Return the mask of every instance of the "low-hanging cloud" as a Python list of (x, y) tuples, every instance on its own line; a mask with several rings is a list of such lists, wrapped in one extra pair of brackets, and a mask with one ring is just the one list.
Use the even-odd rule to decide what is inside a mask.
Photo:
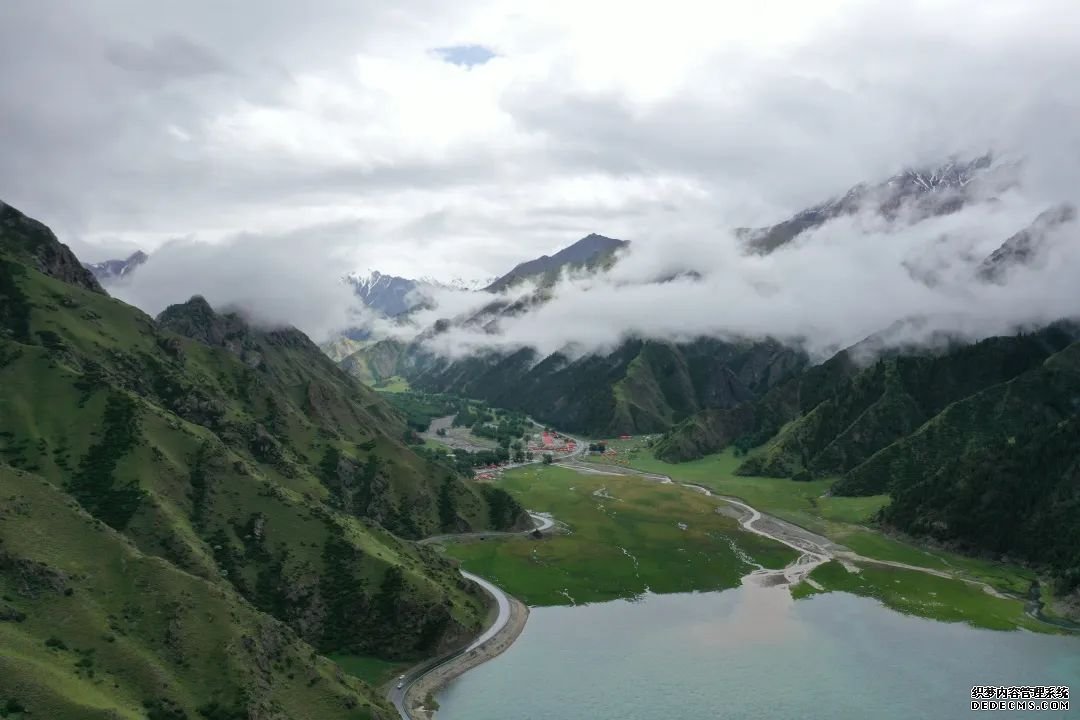
[[(175, 239), (161, 246), (146, 263), (119, 283), (109, 287), (110, 293), (155, 315), (169, 305), (186, 301), (193, 294), (203, 295), (216, 310), (240, 309), (251, 321), (264, 326), (296, 326), (319, 342), (348, 327), (365, 326), (372, 321), (373, 314), (363, 306), (343, 277), (341, 260), (348, 257), (348, 246), (357, 228), (346, 225), (304, 230), (301, 237), (290, 233), (275, 235), (240, 235), (214, 244), (187, 239)], [(323, 240), (319, 252), (302, 252), (306, 238), (317, 232)]]
[[(522, 315), (499, 318), (497, 333), (460, 324), (424, 341), (429, 350), (452, 356), (482, 351), (533, 347), (543, 355), (558, 351), (581, 353), (610, 350), (630, 337), (680, 341), (705, 336), (736, 338), (772, 337), (801, 346), (818, 359), (892, 327), (884, 341), (889, 344), (926, 343), (945, 335), (972, 340), (1079, 316), (1080, 239), (1075, 222), (1051, 228), (1040, 238), (1042, 251), (1028, 264), (1009, 268), (1004, 283), (991, 283), (977, 278), (978, 265), (1009, 236), (1028, 225), (1045, 206), (1018, 192), (1010, 192), (992, 201), (970, 205), (961, 211), (912, 224), (891, 222), (870, 211), (836, 219), (799, 236), (793, 243), (767, 256), (746, 254), (732, 234), (638, 242), (613, 270), (603, 275), (565, 280), (553, 288), (551, 300)], [(661, 283), (655, 280), (681, 270), (694, 270)]]

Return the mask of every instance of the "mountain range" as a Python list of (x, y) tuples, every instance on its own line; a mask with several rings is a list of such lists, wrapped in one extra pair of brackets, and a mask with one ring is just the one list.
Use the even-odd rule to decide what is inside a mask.
[(219, 313), (198, 296), (152, 317), (107, 295), (95, 277), (44, 225), (0, 204), (0, 605), (0, 694), (48, 718), (306, 717), (387, 719), (396, 716), (377, 690), (344, 673), (322, 655), (335, 652), (409, 661), (461, 644), (479, 628), (487, 610), (483, 594), (439, 556), (407, 540), (439, 532), (526, 526), (528, 516), (501, 491), (473, 483), (438, 461), (419, 456), (402, 441), (408, 433), (403, 417), (374, 393), (344, 373), (294, 328), (256, 328), (236, 313)]
[(867, 211), (893, 221), (902, 216), (905, 222), (912, 223), (931, 216), (948, 214), (957, 211), (974, 198), (1000, 191), (1009, 185), (1011, 176), (1007, 168), (995, 167), (992, 155), (988, 154), (969, 160), (951, 159), (939, 165), (906, 169), (881, 182), (857, 184), (840, 197), (833, 198), (801, 211), (792, 217), (777, 224), (761, 228), (737, 228), (736, 235), (750, 252), (768, 254), (789, 243), (802, 233), (820, 227), (830, 220)]
[[(595, 234), (590, 234), (551, 256), (546, 255), (521, 263), (504, 275), (490, 280), (467, 280), (459, 278), (443, 281), (432, 278), (413, 279), (387, 274), (374, 270), (364, 273), (349, 273), (345, 279), (365, 306), (389, 318), (401, 317), (420, 307), (430, 307), (433, 292), (449, 290), (468, 292), (480, 291), (498, 293), (526, 280), (532, 280), (542, 285), (554, 283), (562, 272), (568, 269), (595, 269), (611, 262), (616, 251), (629, 245), (627, 241), (618, 240)], [(83, 264), (104, 287), (127, 278), (150, 258), (145, 253), (138, 251), (125, 259), (117, 259)], [(357, 331), (346, 332), (351, 339), (359, 340)]]
[[(889, 494), (893, 500), (879, 520), (895, 530), (929, 537), (967, 551), (1028, 562), (1050, 573), (1061, 593), (1080, 587), (1080, 446), (1072, 434), (1080, 421), (1080, 326), (1068, 320), (1024, 333), (970, 343), (942, 333), (934, 343), (914, 347), (895, 340), (927, 319), (907, 318), (816, 365), (802, 353), (767, 338), (747, 338), (735, 342), (706, 339), (677, 343), (630, 337), (613, 350), (582, 354), (569, 350), (544, 356), (531, 349), (479, 352), (451, 359), (432, 354), (428, 341), (456, 325), (498, 333), (498, 318), (530, 312), (551, 296), (544, 288), (515, 302), (498, 301), (469, 316), (442, 320), (411, 343), (380, 341), (342, 360), (342, 367), (369, 383), (400, 374), (421, 390), (464, 394), (525, 411), (550, 424), (594, 437), (663, 432), (653, 449), (659, 458), (678, 463), (730, 448), (744, 457), (739, 472), (749, 476), (835, 479), (831, 492), (838, 495)], [(874, 213), (892, 223), (912, 224), (993, 198), (1011, 183), (1009, 168), (1000, 168), (987, 156), (899, 173), (883, 182), (856, 186), (842, 197), (816, 205), (775, 226), (737, 232), (751, 253), (777, 253), (803, 233), (844, 215)], [(975, 281), (1005, 284), (1019, 267), (1041, 262), (1051, 242), (1069, 241), (1077, 213), (1069, 204), (1050, 208), (1006, 239), (975, 268)]]
[[(714, 352), (713, 372), (726, 368), (727, 348), (760, 345), (759, 358), (774, 351), (776, 342), (750, 338), (734, 343), (672, 343), (630, 338), (611, 352), (583, 356), (571, 348), (543, 357), (531, 349), (480, 352), (450, 360), (433, 354), (428, 348), (432, 339), (451, 328), (472, 329), (497, 336), (502, 319), (524, 315), (548, 302), (562, 271), (572, 266), (596, 273), (606, 270), (628, 243), (592, 234), (556, 254), (520, 264), (488, 288), (507, 288), (527, 277), (541, 280), (536, 290), (518, 298), (498, 297), (465, 315), (443, 319), (418, 334), (412, 342), (393, 340), (370, 342), (340, 360), (345, 369), (368, 384), (399, 374), (424, 390), (469, 394), (523, 410), (574, 431), (590, 434), (663, 431), (700, 409), (728, 407), (758, 394), (765, 388), (733, 384), (727, 394), (702, 391), (689, 376), (692, 359)], [(904, 170), (882, 182), (857, 184), (842, 197), (820, 203), (772, 227), (737, 231), (752, 253), (778, 252), (802, 232), (848, 214), (870, 211), (897, 223), (915, 224), (932, 216), (956, 211), (966, 203), (982, 200), (1010, 185), (1012, 168), (996, 166), (989, 154), (968, 161), (952, 160), (934, 167)], [(977, 278), (984, 282), (1003, 282), (1013, 268), (1038, 261), (1051, 233), (1074, 221), (1076, 213), (1072, 206), (1062, 205), (1040, 214), (1025, 228), (1008, 238), (978, 266)], [(787, 371), (799, 369), (809, 361), (795, 352), (779, 364)], [(909, 266), (908, 271), (929, 285), (937, 281), (933, 274)], [(695, 271), (682, 273), (694, 279)], [(656, 278), (658, 284), (673, 278)], [(701, 354), (702, 344), (711, 349)], [(655, 376), (642, 382), (640, 376)]]
[(356, 295), (368, 307), (388, 317), (395, 317), (406, 314), (415, 308), (425, 303), (424, 288), (426, 284), (419, 281), (373, 271), (366, 275), (354, 274), (347, 275), (346, 279), (352, 286)]

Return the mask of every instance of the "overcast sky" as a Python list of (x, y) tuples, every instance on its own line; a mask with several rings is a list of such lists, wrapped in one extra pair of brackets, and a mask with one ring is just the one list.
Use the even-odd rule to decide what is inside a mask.
[(1080, 4), (1073, 0), (759, 0), (752, 2), (553, 0), (546, 2), (320, 0), (190, 0), (168, 3), (127, 0), (2, 0), (0, 6), (0, 198), (47, 223), (85, 259), (96, 260), (169, 243), (180, 277), (169, 285), (179, 297), (220, 282), (258, 298), (258, 278), (241, 266), (256, 253), (259, 272), (331, 302), (318, 288), (330, 275), (366, 267), (409, 276), (485, 278), (595, 231), (657, 248), (690, 238), (708, 248), (730, 242), (730, 227), (774, 222), (863, 180), (878, 180), (905, 166), (989, 150), (1027, 159), (1023, 207), (1073, 198), (1080, 174)]

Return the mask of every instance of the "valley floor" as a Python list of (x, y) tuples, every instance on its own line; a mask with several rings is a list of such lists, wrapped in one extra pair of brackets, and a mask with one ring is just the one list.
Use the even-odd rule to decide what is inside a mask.
[(864, 524), (888, 498), (843, 498), (825, 496), (826, 481), (808, 482), (734, 476), (737, 459), (725, 454), (682, 465), (661, 464), (644, 448), (628, 442), (615, 457), (572, 458), (557, 465), (532, 465), (509, 470), (499, 483), (527, 507), (542, 509), (556, 520), (542, 519), (545, 535), (479, 533), (428, 539), (473, 571), (512, 595), (509, 621), (449, 662), (408, 673), (405, 690), (390, 691), (398, 706), (411, 708), (404, 717), (431, 718), (434, 694), (450, 680), (505, 651), (524, 628), (529, 606), (574, 605), (663, 593), (721, 590), (747, 582), (788, 586), (796, 599), (834, 590), (874, 598), (893, 610), (938, 620), (1000, 630), (1062, 631), (1032, 615), (1023, 595), (1035, 576), (1023, 568), (923, 548), (884, 535)]
[[(648, 591), (674, 592), (731, 588), (754, 569), (783, 570), (796, 598), (833, 590), (874, 597), (893, 609), (925, 617), (1002, 630), (1021, 628), (1052, 633), (1059, 629), (1030, 615), (1026, 596), (1035, 575), (1024, 568), (923, 548), (883, 534), (864, 524), (888, 498), (846, 498), (825, 496), (826, 481), (801, 483), (785, 480), (734, 476), (737, 459), (726, 454), (680, 465), (662, 464), (641, 447), (610, 457), (552, 467), (531, 467), (509, 472), (501, 483), (525, 505), (549, 511), (566, 526), (568, 534), (540, 543), (524, 539), (456, 544), (447, 551), (465, 565), (533, 605), (573, 604), (634, 597)], [(746, 515), (757, 509), (768, 514), (748, 527)], [(810, 553), (801, 570), (791, 571), (793, 559)], [(663, 481), (698, 486), (696, 494)], [(708, 497), (704, 491), (728, 498)]]
[[(674, 481), (701, 485), (719, 494), (738, 498), (765, 512), (819, 534), (839, 546), (836, 561), (816, 570), (810, 577), (827, 589), (845, 590), (877, 598), (894, 609), (943, 620), (960, 620), (979, 626), (1001, 629), (1023, 627), (1039, 631), (1054, 631), (1058, 623), (1071, 627), (1070, 621), (1040, 615), (1046, 623), (1031, 616), (1030, 590), (1037, 577), (1033, 571), (1017, 565), (966, 556), (885, 534), (869, 524), (876, 512), (889, 502), (888, 496), (842, 497), (828, 495), (829, 479), (801, 482), (784, 479), (734, 475), (742, 459), (728, 451), (691, 462), (674, 464), (655, 459), (642, 439), (607, 441), (615, 453), (614, 457), (589, 456), (582, 459), (594, 467), (614, 466), (623, 470), (670, 476)], [(814, 593), (813, 584), (794, 589), (797, 594)], [(859, 569), (858, 573), (837, 574), (836, 567)]]

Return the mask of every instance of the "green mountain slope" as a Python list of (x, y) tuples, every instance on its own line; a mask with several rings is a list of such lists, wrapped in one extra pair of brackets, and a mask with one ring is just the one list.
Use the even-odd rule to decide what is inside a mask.
[[(48, 229), (3, 205), (0, 218), (0, 466), (5, 466), (0, 488), (0, 578), (19, 616), (42, 612), (36, 595), (22, 593), (28, 566), (46, 574), (83, 572), (94, 592), (76, 591), (66, 600), (69, 614), (109, 620), (157, 614), (156, 607), (110, 575), (72, 566), (64, 553), (21, 543), (27, 532), (45, 537), (64, 532), (40, 508), (90, 515), (73, 523), (97, 529), (77, 542), (111, 569), (139, 563), (153, 569), (152, 581), (177, 585), (174, 601), (201, 607), (214, 599), (213, 620), (186, 618), (194, 647), (218, 648), (169, 661), (166, 644), (145, 645), (140, 657), (148, 667), (174, 661), (175, 681), (157, 678), (190, 717), (214, 692), (230, 703), (246, 696), (244, 717), (368, 717), (370, 712), (348, 710), (313, 712), (338, 701), (348, 683), (314, 680), (310, 690), (298, 693), (313, 713), (254, 710), (280, 700), (265, 678), (278, 676), (283, 658), (253, 659), (236, 652), (220, 669), (220, 682), (199, 686), (198, 673), (214, 673), (215, 653), (232, 652), (228, 637), (262, 637), (253, 628), (276, 628), (298, 646), (296, 678), (329, 673), (315, 651), (370, 654), (390, 658), (418, 658), (461, 642), (478, 627), (485, 611), (481, 595), (434, 553), (397, 538), (489, 526), (487, 496), (446, 467), (420, 457), (400, 442), (406, 425), (396, 412), (337, 368), (302, 334), (292, 329), (256, 330), (234, 314), (217, 314), (200, 298), (166, 310), (159, 322), (103, 293)], [(58, 710), (42, 717), (93, 717), (67, 702), (67, 675), (79, 657), (35, 650), (24, 655), (43, 668), (34, 676), (55, 679), (34, 689), (36, 701)], [(143, 685), (94, 682), (92, 707), (124, 707), (121, 717), (134, 716)], [(28, 680), (0, 672), (0, 698), (28, 691)], [(22, 496), (44, 482), (48, 489), (27, 507)], [(383, 707), (371, 690), (361, 688), (363, 702)], [(89, 649), (89, 635), (78, 635), (80, 649)], [(507, 522), (522, 522), (517, 507)]]
[[(685, 343), (630, 340), (606, 355), (596, 354), (574, 358), (558, 353), (542, 358), (529, 348), (508, 354), (475, 355), (453, 361), (426, 353), (421, 346), (387, 346), (383, 355), (393, 355), (395, 360), (379, 372), (407, 377), (412, 386), (430, 392), (451, 393), (481, 399), (494, 406), (519, 410), (571, 432), (600, 436), (616, 434), (661, 432), (704, 407), (732, 407), (758, 396), (806, 366), (806, 356), (774, 341), (734, 342), (706, 339)], [(382, 342), (349, 358), (343, 366), (355, 368), (349, 360), (373, 369), (381, 360), (375, 355)]]
[(894, 500), (881, 516), (885, 523), (912, 533), (928, 535), (972, 550), (987, 551), (1029, 561), (1050, 569), (1061, 593), (1080, 588), (1080, 387), (1080, 342), (1048, 358), (1044, 363), (1009, 382), (994, 386), (952, 405), (908, 437), (884, 449), (840, 479), (833, 488), (839, 494), (866, 494), (885, 484)]
[(836, 483), (835, 490), (841, 494), (860, 495), (913, 486), (953, 460), (990, 451), (1000, 443), (1015, 444), (1020, 437), (1026, 438), (1026, 445), (1036, 445), (1061, 425), (1067, 425), (1080, 411), (1080, 343), (1076, 343), (1051, 356), (1031, 369), (1006, 382), (998, 383), (949, 405), (916, 430), (886, 447), (849, 471)]
[(1009, 380), (1034, 367), (1069, 343), (1071, 335), (1054, 328), (1033, 335), (993, 338), (941, 354), (898, 355), (881, 359), (835, 389), (833, 394), (787, 425), (743, 466), (743, 473), (776, 476), (790, 476), (804, 469), (817, 476), (839, 475), (863, 463), (877, 451), (910, 434), (949, 405), (984, 389)]
[(816, 475), (835, 475), (851, 469), (888, 444), (908, 434), (953, 402), (981, 389), (1012, 378), (1033, 367), (1070, 343), (1077, 333), (1071, 326), (1057, 325), (1027, 336), (991, 338), (972, 345), (958, 345), (937, 354), (918, 349), (894, 350), (865, 367), (854, 360), (862, 354), (860, 347), (849, 349), (775, 387), (753, 403), (728, 410), (710, 410), (690, 418), (663, 437), (656, 446), (657, 457), (674, 462), (695, 459), (735, 444), (744, 449), (766, 444), (746, 462), (743, 473), (787, 477), (806, 469)]
[(893, 501), (883, 512), (882, 521), (913, 534), (930, 536), (970, 551), (987, 552), (1022, 559), (1050, 568), (1056, 580), (1056, 592), (1066, 593), (1080, 588), (1080, 441), (1080, 416), (1074, 414), (1066, 419), (1022, 431), (1006, 438), (991, 440), (941, 464), (937, 470), (912, 483), (895, 482), (892, 492)]
[(30, 717), (87, 719), (206, 718), (391, 718), (392, 712), (374, 700), (374, 689), (342, 674), (332, 663), (320, 657), (288, 626), (258, 611), (228, 586), (184, 572), (168, 562), (142, 553), (126, 538), (80, 509), (61, 489), (35, 475), (0, 466), (0, 594), (0, 707), (24, 707)]
[(933, 354), (896, 353), (861, 369), (844, 353), (770, 391), (760, 399), (734, 408), (698, 414), (677, 426), (656, 444), (657, 455), (670, 460), (685, 459), (733, 445), (742, 450), (755, 448), (738, 470), (739, 474), (803, 478), (834, 475), (833, 495), (891, 495), (892, 501), (880, 515), (883, 523), (911, 534), (929, 536), (968, 551), (1023, 560), (1052, 574), (1063, 592), (1080, 587), (1080, 434), (1080, 348), (1074, 323), (1058, 323), (1034, 334), (995, 338)]
[(680, 462), (700, 458), (734, 444), (741, 450), (760, 445), (775, 435), (785, 424), (817, 407), (860, 371), (850, 353), (846, 351), (838, 354), (823, 364), (811, 367), (775, 385), (756, 400), (727, 408), (721, 407), (708, 408), (689, 417), (672, 427), (653, 447), (658, 458), (671, 462)]

